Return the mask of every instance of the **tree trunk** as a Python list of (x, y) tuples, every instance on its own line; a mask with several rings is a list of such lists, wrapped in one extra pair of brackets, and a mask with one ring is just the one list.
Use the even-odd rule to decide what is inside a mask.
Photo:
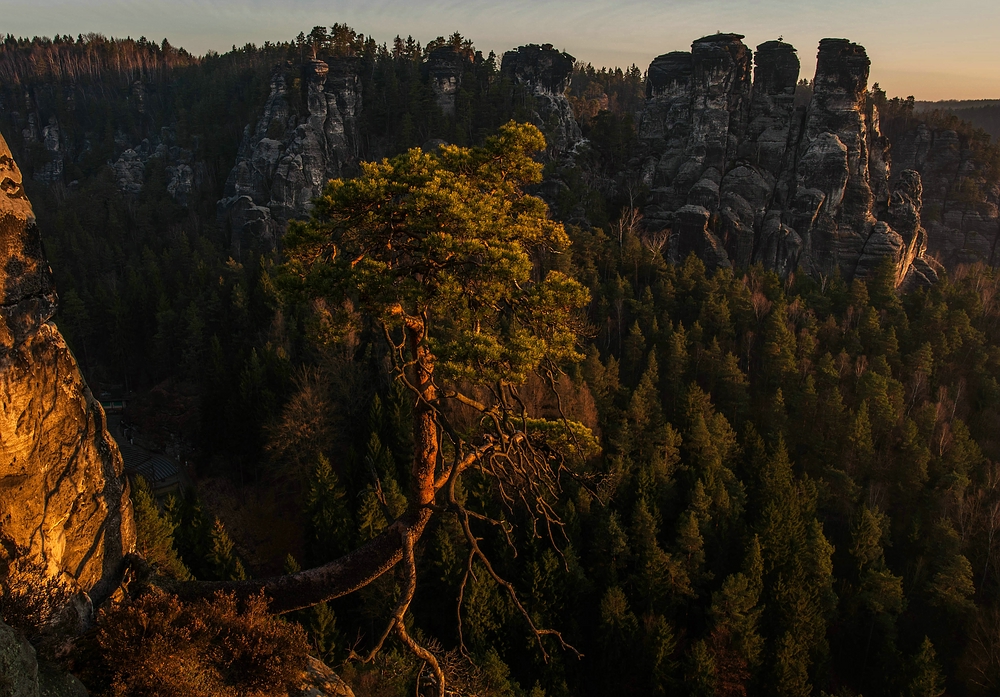
[(338, 559), (318, 567), (291, 574), (267, 578), (220, 582), (208, 581), (169, 581), (158, 579), (156, 584), (188, 601), (211, 597), (218, 591), (233, 593), (240, 599), (263, 593), (269, 598), (271, 611), (280, 614), (305, 608), (349, 594), (369, 584), (391, 569), (402, 559), (404, 534), (419, 538), (432, 514), (429, 508), (408, 511), (383, 532), (363, 546)]
[(436, 493), (435, 474), (440, 447), (437, 424), (431, 404), (438, 397), (433, 379), (433, 356), (422, 341), (422, 325), (408, 323), (405, 331), (415, 363), (411, 379), (419, 394), (414, 410), (415, 453), (411, 472), (413, 481), (408, 510), (382, 533), (361, 547), (338, 559), (318, 567), (291, 574), (261, 579), (222, 582), (194, 581), (181, 582), (157, 580), (158, 584), (187, 601), (210, 597), (220, 591), (233, 593), (243, 599), (263, 592), (271, 601), (270, 610), (279, 614), (310, 607), (319, 603), (349, 594), (369, 584), (394, 567), (403, 557), (404, 535), (415, 541), (420, 537), (431, 516)]

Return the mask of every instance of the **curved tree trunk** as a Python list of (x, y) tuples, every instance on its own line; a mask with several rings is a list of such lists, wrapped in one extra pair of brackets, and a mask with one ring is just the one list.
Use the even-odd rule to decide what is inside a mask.
[(432, 514), (428, 507), (410, 509), (387, 529), (365, 545), (338, 559), (321, 566), (286, 575), (241, 581), (214, 582), (210, 581), (159, 582), (163, 588), (178, 595), (183, 600), (193, 600), (210, 597), (219, 591), (234, 593), (238, 598), (246, 598), (263, 592), (271, 601), (270, 608), (272, 612), (279, 614), (305, 608), (349, 594), (369, 584), (391, 569), (403, 558), (403, 535), (410, 535), (414, 540), (421, 535)]
[(415, 451), (411, 468), (412, 484), (408, 510), (379, 535), (361, 547), (338, 559), (318, 567), (294, 573), (262, 579), (218, 582), (202, 581), (159, 581), (160, 585), (186, 601), (209, 597), (220, 591), (234, 593), (243, 599), (262, 592), (271, 600), (270, 611), (280, 614), (309, 607), (353, 592), (369, 584), (398, 564), (403, 557), (405, 536), (414, 541), (419, 538), (431, 517), (436, 494), (435, 473), (440, 447), (437, 424), (432, 405), (438, 395), (433, 379), (433, 356), (423, 342), (423, 322), (415, 318), (407, 318), (405, 330), (411, 352), (416, 358), (410, 381), (417, 392), (417, 402), (414, 408), (414, 429)]

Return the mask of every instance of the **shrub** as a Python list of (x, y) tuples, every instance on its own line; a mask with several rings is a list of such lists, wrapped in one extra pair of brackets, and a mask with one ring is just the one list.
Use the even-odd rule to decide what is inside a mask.
[(61, 639), (72, 633), (70, 626), (77, 618), (72, 601), (76, 593), (63, 578), (49, 574), (46, 565), (36, 557), (22, 556), (8, 563), (6, 576), (0, 578), (0, 618), (24, 636), (48, 658), (59, 652), (58, 647)]
[(94, 694), (122, 697), (137, 695), (148, 697), (227, 697), (263, 695), (286, 689), (298, 679), (306, 663), (308, 647), (303, 629), (268, 613), (266, 598), (262, 594), (240, 604), (232, 594), (217, 593), (213, 599), (187, 603), (156, 588), (129, 602), (116, 605), (101, 612), (91, 639), (91, 658), (85, 661), (85, 680)]

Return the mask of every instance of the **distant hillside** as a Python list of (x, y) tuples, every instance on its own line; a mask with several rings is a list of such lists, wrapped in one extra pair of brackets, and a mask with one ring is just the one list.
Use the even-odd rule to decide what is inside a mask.
[(990, 134), (995, 142), (1000, 141), (1000, 100), (945, 100), (936, 102), (920, 101), (915, 102), (915, 110), (919, 113), (937, 110), (951, 113), (963, 120), (968, 122)]

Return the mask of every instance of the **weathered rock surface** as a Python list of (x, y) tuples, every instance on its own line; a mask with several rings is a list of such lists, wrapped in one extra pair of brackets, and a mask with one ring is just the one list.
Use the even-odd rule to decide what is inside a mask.
[(0, 697), (87, 697), (88, 692), (79, 680), (51, 664), (38, 662), (34, 648), (0, 619)]
[(441, 46), (431, 51), (424, 66), (438, 106), (442, 113), (447, 116), (454, 116), (456, 111), (456, 96), (461, 86), (463, 71), (463, 64), (467, 58), (466, 54), (459, 48), (451, 46)]
[(677, 210), (688, 204), (704, 206), (711, 214), (718, 211), (721, 179), (735, 161), (739, 138), (746, 126), (750, 92), (750, 51), (741, 43), (742, 35), (719, 34), (694, 41), (691, 53), (674, 52), (655, 58), (648, 72), (646, 108), (641, 116), (639, 136), (650, 143), (652, 154), (644, 168), (646, 183), (650, 186), (652, 202), (645, 215), (655, 225), (671, 226)]
[(272, 76), (269, 96), (255, 128), (246, 128), (235, 165), (227, 180), (224, 198), (218, 202), (219, 223), (231, 227), (234, 253), (252, 241), (271, 247), (290, 219), (308, 216), (313, 201), (329, 179), (342, 176), (356, 163), (357, 151), (355, 120), (361, 106), (361, 91), (357, 59), (345, 57), (329, 61), (313, 60), (301, 66), (301, 94), (295, 94), (288, 75), (289, 66), (277, 68)]
[(887, 256), (895, 263), (897, 284), (934, 281), (934, 270), (924, 261), (928, 235), (920, 225), (921, 190), (919, 173), (900, 174), (898, 195), (890, 192), (888, 141), (879, 133), (878, 114), (866, 97), (870, 61), (862, 47), (842, 39), (824, 39), (820, 44), (813, 94), (807, 109), (793, 107), (800, 64), (793, 47), (777, 40), (758, 45), (752, 82), (750, 77), (751, 53), (738, 34), (717, 34), (694, 41), (691, 52), (674, 52), (654, 59), (647, 74), (647, 102), (639, 123), (639, 136), (647, 151), (640, 175), (650, 188), (650, 203), (644, 212), (649, 225), (671, 229), (668, 257), (676, 261), (693, 251), (713, 266), (745, 266), (758, 261), (786, 276), (800, 267), (819, 277), (839, 273), (848, 278), (869, 276)]
[(895, 166), (920, 172), (923, 184), (923, 222), (927, 230), (927, 244), (929, 253), (939, 257), (946, 266), (981, 261), (994, 265), (1000, 262), (997, 245), (1000, 235), (1000, 186), (991, 183), (977, 161), (968, 139), (949, 129), (935, 129), (922, 122), (897, 138), (892, 157)]
[(574, 58), (568, 54), (557, 51), (551, 44), (539, 45), (531, 44), (506, 52), (502, 58), (501, 73), (512, 80), (516, 84), (525, 86), (535, 98), (534, 122), (544, 131), (549, 146), (559, 154), (567, 153), (583, 140), (581, 130), (566, 94), (572, 76)]
[(354, 697), (353, 691), (331, 668), (321, 661), (310, 656), (307, 660), (307, 664), (302, 676), (298, 689), (289, 693), (289, 697)]
[(18, 635), (0, 619), (0, 697), (39, 697), (38, 668), (34, 650), (26, 639)]
[(75, 360), (51, 319), (56, 307), (56, 296), (32, 210), (23, 189), (21, 175), (4, 141), (0, 137), (0, 408), (0, 573), (6, 573), (7, 562), (24, 554), (41, 558), (51, 574), (59, 574), (99, 600), (115, 586), (124, 554), (133, 550), (135, 532), (119, 451), (106, 429), (105, 415), (84, 381)]
[(114, 171), (116, 185), (123, 193), (137, 194), (141, 192), (145, 173), (145, 164), (139, 155), (135, 150), (129, 148), (123, 151), (112, 167)]

